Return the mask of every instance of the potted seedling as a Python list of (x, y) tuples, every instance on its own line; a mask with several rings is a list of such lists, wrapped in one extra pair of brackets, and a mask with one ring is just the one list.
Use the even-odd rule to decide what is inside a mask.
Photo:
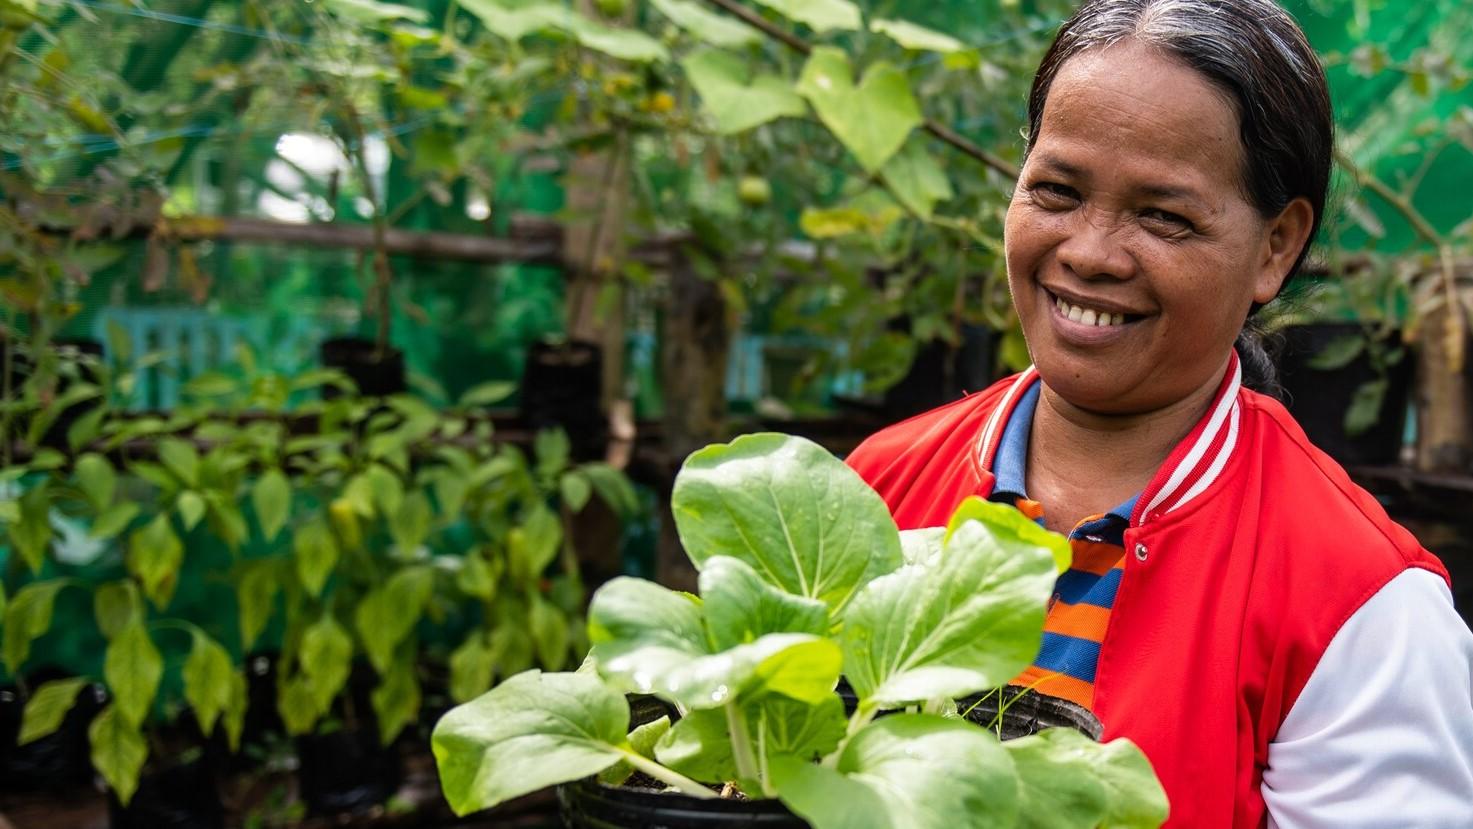
[[(1126, 739), (1102, 744), (1073, 729), (1054, 729), (1008, 742), (960, 715), (953, 700), (1005, 685), (1035, 657), (1053, 581), (1069, 562), (1068, 543), (1010, 508), (973, 498), (961, 504), (947, 527), (899, 533), (883, 502), (858, 476), (818, 446), (798, 438), (763, 433), (707, 448), (689, 457), (677, 479), (672, 504), (681, 540), (700, 573), (699, 597), (636, 579), (620, 578), (599, 589), (589, 610), (590, 656), (577, 672), (519, 674), (443, 717), (432, 740), (445, 796), (461, 815), (556, 784), (570, 825), (734, 825), (800, 819), (816, 827), (896, 827), (1013, 826), (1044, 813), (1053, 826), (1156, 826), (1166, 818), (1166, 798), (1144, 755)], [(842, 675), (855, 693), (852, 714), (834, 690)], [(649, 696), (666, 707), (649, 712)]]

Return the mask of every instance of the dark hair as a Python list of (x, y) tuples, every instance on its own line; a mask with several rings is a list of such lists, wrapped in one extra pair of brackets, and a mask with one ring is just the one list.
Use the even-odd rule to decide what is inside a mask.
[[(1283, 282), (1285, 287), (1297, 276), (1322, 222), (1329, 186), (1333, 152), (1333, 119), (1325, 73), (1301, 29), (1289, 14), (1271, 0), (1087, 0), (1060, 29), (1035, 75), (1028, 103), (1027, 149), (1031, 150), (1039, 136), (1045, 103), (1053, 82), (1063, 64), (1080, 53), (1133, 39), (1158, 49), (1195, 70), (1224, 92), (1237, 111), (1244, 154), (1243, 192), (1265, 218), (1275, 217), (1294, 199), (1304, 197), (1315, 212), (1308, 240)], [(1249, 325), (1237, 343), (1244, 356), (1244, 371), (1270, 365)]]

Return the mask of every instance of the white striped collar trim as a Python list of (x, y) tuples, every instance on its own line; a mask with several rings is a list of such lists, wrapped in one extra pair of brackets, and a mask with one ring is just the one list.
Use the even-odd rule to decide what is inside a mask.
[[(1138, 506), (1136, 524), (1144, 524), (1153, 516), (1172, 512), (1199, 496), (1218, 478), (1236, 446), (1240, 426), (1241, 408), (1239, 401), (1242, 379), (1241, 362), (1233, 352), (1227, 382), (1212, 405), (1205, 427), (1188, 452), (1172, 471), (1166, 482), (1143, 509)], [(1018, 398), (1038, 377), (1036, 369), (1031, 365), (1017, 377), (987, 421), (976, 448), (976, 458), (980, 468), (989, 470), (1008, 417)], [(1210, 462), (1204, 465), (1203, 460), (1220, 436), (1224, 436), (1220, 447)]]
[[(1236, 445), (1239, 430), (1240, 414), (1239, 394), (1241, 387), (1242, 371), (1240, 362), (1234, 353), (1230, 370), (1231, 378), (1213, 404), (1206, 426), (1187, 454), (1173, 470), (1166, 482), (1139, 514), (1138, 523), (1144, 524), (1153, 516), (1170, 512), (1181, 507), (1205, 491), (1218, 477)], [(1225, 428), (1226, 434), (1218, 452), (1197, 478), (1188, 483), (1194, 473), (1201, 469), (1204, 458)]]
[(1031, 364), (1017, 377), (987, 421), (977, 446), (976, 458), (980, 468), (990, 471), (991, 465), (990, 461), (1000, 440), (1007, 417), (1019, 397), (1039, 377), (1036, 370)]

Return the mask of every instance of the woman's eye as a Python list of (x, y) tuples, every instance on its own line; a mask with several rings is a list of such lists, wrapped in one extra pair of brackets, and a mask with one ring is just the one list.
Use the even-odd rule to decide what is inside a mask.
[(1050, 208), (1060, 208), (1071, 207), (1080, 201), (1079, 193), (1073, 188), (1066, 185), (1050, 182), (1043, 182), (1033, 186), (1032, 190), (1035, 200), (1045, 207)]
[(1184, 217), (1168, 211), (1157, 209), (1148, 209), (1141, 212), (1141, 218), (1153, 226), (1167, 233), (1183, 233), (1193, 231), (1194, 227), (1190, 221)]

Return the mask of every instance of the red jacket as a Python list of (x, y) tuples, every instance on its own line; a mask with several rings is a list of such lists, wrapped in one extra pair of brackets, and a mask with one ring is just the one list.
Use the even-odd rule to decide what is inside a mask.
[[(1095, 679), (1094, 713), (1104, 722), (1104, 738), (1129, 737), (1148, 755), (1171, 800), (1170, 827), (1259, 827), (1265, 822), (1265, 806), (1259, 790), (1270, 743), (1340, 625), (1387, 582), (1410, 567), (1424, 568), (1447, 578), (1446, 568), (1308, 439), (1279, 402), (1242, 388), (1235, 359), (1206, 415), (1172, 452), (1142, 494), (1125, 535), (1126, 566), (1101, 649)], [(985, 390), (872, 435), (847, 460), (884, 498), (901, 529), (943, 525), (958, 502), (969, 495), (989, 496), (995, 482), (990, 467), (1011, 409), (1035, 375), (1032, 369)]]

